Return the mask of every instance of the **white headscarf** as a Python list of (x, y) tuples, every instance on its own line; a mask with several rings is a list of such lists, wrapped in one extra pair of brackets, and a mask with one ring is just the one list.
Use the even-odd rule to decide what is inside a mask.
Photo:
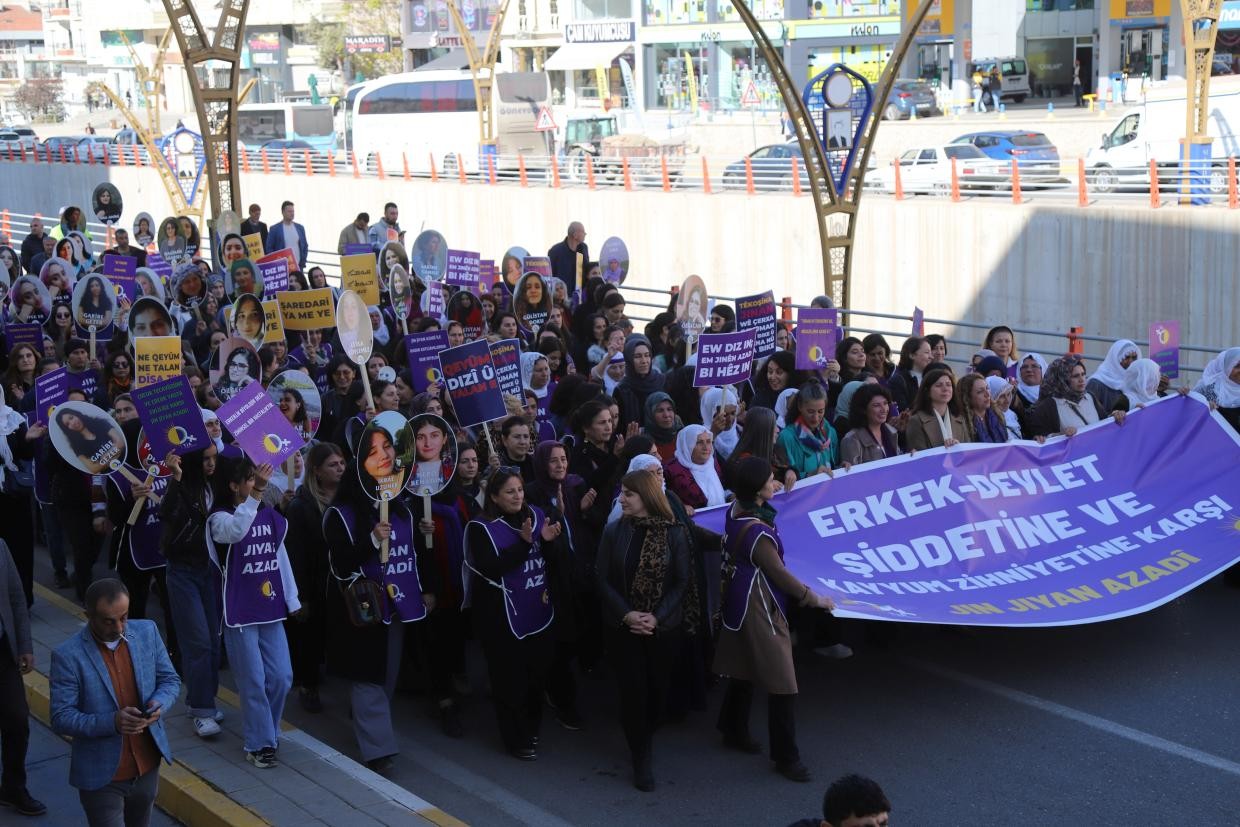
[(538, 399), (546, 398), (550, 382), (539, 388), (533, 388), (530, 384), (534, 367), (539, 360), (547, 361), (547, 356), (537, 352), (526, 352), (521, 354), (520, 360), (521, 380), (523, 388), (532, 391)]
[(774, 410), (776, 414), (776, 424), (782, 430), (786, 425), (786, 414), (788, 406), (791, 400), (799, 391), (795, 388), (790, 388), (781, 392), (777, 398), (774, 406)]
[(1240, 362), (1240, 347), (1235, 347), (1222, 351), (1208, 363), (1203, 371), (1202, 378), (1195, 389), (1199, 392), (1211, 386), (1218, 407), (1233, 408), (1240, 407), (1240, 384), (1230, 379), (1230, 373)]
[(1134, 409), (1139, 405), (1150, 404), (1158, 399), (1157, 390), (1160, 377), (1160, 370), (1158, 364), (1152, 360), (1141, 358), (1132, 363), (1125, 369), (1124, 394), (1129, 399), (1130, 409)]
[(379, 313), (379, 323), (376, 329), (372, 319), (371, 323), (374, 342), (380, 346), (386, 346), (390, 339), (390, 333), (383, 315), (378, 306), (367, 306), (368, 313)]
[(713, 455), (705, 464), (697, 464), (692, 461), (692, 453), (698, 436), (710, 430), (702, 425), (686, 425), (677, 435), (675, 457), (680, 464), (688, 469), (707, 500), (707, 506), (723, 505), (726, 501), (726, 492), (716, 471)]
[(0, 386), (0, 484), (2, 484), (7, 473), (17, 471), (17, 469), (7, 437), (19, 429), (26, 421), (25, 417), (8, 406), (2, 386)]
[(1124, 368), (1121, 363), (1125, 355), (1135, 352), (1138, 359), (1141, 358), (1141, 352), (1137, 345), (1131, 340), (1123, 339), (1115, 342), (1111, 347), (1101, 365), (1090, 378), (1097, 380), (1107, 387), (1119, 391), (1124, 389)]
[[(219, 417), (214, 411), (200, 407), (204, 425), (212, 421), (219, 421)], [(221, 429), (221, 436), (213, 440), (217, 451), (222, 451), (224, 447)]]
[[(700, 403), (700, 410), (703, 422), (708, 429), (718, 409), (724, 408), (725, 392), (723, 388), (717, 387), (711, 387), (702, 397)], [(723, 459), (727, 459), (735, 448), (739, 440), (739, 433), (735, 421), (731, 428), (714, 436), (715, 448)], [(739, 397), (734, 387), (728, 387), (726, 392), (727, 404), (739, 407)]]
[[(985, 379), (993, 403), (998, 400), (1004, 395), (1013, 393), (1015, 387), (1006, 379), (999, 377), (992, 376)], [(1004, 423), (1010, 434), (1019, 439), (1023, 437), (1017, 416), (1009, 405), (1003, 415)]]
[[(603, 372), (603, 379), (605, 391), (609, 396), (614, 396), (614, 391), (620, 380), (615, 380), (611, 378), (606, 368)], [(618, 363), (623, 364), (625, 360), (624, 359), (623, 353), (615, 353), (611, 359), (609, 365)]]
[[(1034, 404), (1040, 399), (1041, 380), (1033, 384), (1026, 384), (1023, 379), (1019, 377), (1019, 368), (1018, 370), (1018, 384), (1016, 389), (1024, 400), (1029, 404)], [(1032, 359), (1038, 364), (1044, 376), (1048, 366), (1047, 362), (1041, 355), (1034, 353), (1027, 353), (1022, 357), (1020, 362), (1022, 365), (1025, 360)]]
[[(639, 454), (632, 459), (626, 473), (644, 470), (662, 468), (662, 462), (656, 457), (650, 454)], [(622, 513), (618, 495), (613, 501), (613, 506), (608, 516), (607, 523), (613, 522), (621, 517)], [(662, 476), (660, 477), (662, 489), (666, 492), (666, 481)]]

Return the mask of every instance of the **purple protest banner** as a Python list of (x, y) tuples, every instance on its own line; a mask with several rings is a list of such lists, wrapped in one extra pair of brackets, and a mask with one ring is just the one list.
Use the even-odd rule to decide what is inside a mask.
[(736, 326), (738, 331), (753, 330), (755, 335), (754, 358), (763, 358), (772, 355), (776, 349), (776, 307), (772, 290), (755, 295), (740, 297), (736, 300)]
[(443, 283), (434, 281), (427, 282), (427, 289), (424, 295), (424, 312), (429, 316), (433, 318), (439, 318), (443, 316), (446, 309), (445, 292)]
[(506, 409), (491, 359), (489, 343), (485, 340), (479, 340), (442, 351), (439, 356), (441, 370), (460, 425), (473, 426), (505, 417)]
[(182, 456), (213, 445), (203, 422), (202, 415), (187, 377), (179, 375), (174, 378), (135, 388), (130, 393), (150, 446), (151, 455), (161, 461), (171, 451)]
[(1163, 321), (1151, 324), (1149, 331), (1149, 358), (1158, 364), (1161, 375), (1171, 378), (1179, 378), (1180, 340), (1180, 321)]
[(11, 353), (14, 347), (20, 344), (28, 344), (34, 347), (38, 355), (42, 354), (44, 332), (42, 325), (36, 322), (26, 323), (17, 323), (11, 322), (5, 326), (5, 338), (7, 347), (6, 352)]
[(542, 256), (538, 257), (532, 256), (528, 256), (523, 259), (523, 273), (533, 272), (537, 273), (545, 278), (548, 278), (552, 276), (550, 261), (548, 257)]
[(356, 243), (351, 244), (346, 244), (345, 246), (343, 255), (373, 254), (374, 250), (370, 244)]
[(467, 288), (475, 288), (478, 283), (481, 265), (480, 253), (475, 252), (455, 250), (449, 250), (447, 256), (447, 264), (444, 282), (447, 284)]
[(490, 355), (499, 385), (503, 393), (512, 395), (523, 401), (523, 392), (520, 367), (521, 350), (519, 341), (515, 339), (505, 339), (490, 345)]
[(406, 335), (404, 339), (414, 393), (422, 393), (433, 383), (442, 380), (438, 356), (440, 352), (448, 348), (448, 340), (446, 331), (429, 331)]
[(747, 381), (752, 373), (755, 347), (755, 334), (753, 330), (717, 334), (702, 334), (698, 340), (696, 361), (693, 382), (694, 387), (729, 385)]
[[(813, 477), (773, 500), (787, 567), (811, 588), (834, 598), (839, 616), (924, 623), (1000, 626), (1072, 625), (1122, 617), (1153, 609), (1201, 584), (1240, 560), (1240, 437), (1198, 396), (1173, 395), (1129, 414), (1122, 428), (1109, 420), (1046, 443), (968, 444), (854, 466), (851, 471)], [(698, 524), (721, 532), (726, 507), (695, 513)]]
[(233, 436), (240, 447), (255, 464), (267, 463), (278, 467), (304, 445), (304, 439), (293, 424), (289, 422), (259, 382), (252, 382), (232, 397), (216, 411), (221, 423)]
[(272, 297), (278, 292), (289, 290), (289, 264), (287, 259), (279, 258), (275, 260), (255, 262), (262, 287), (264, 296)]
[(917, 337), (922, 337), (925, 335), (924, 331), (925, 327), (925, 319), (924, 312), (920, 307), (915, 307), (912, 318), (912, 328), (911, 335)]
[(796, 340), (796, 370), (809, 370), (821, 368), (834, 358), (835, 349), (840, 339), (841, 330), (838, 325), (838, 315), (836, 309), (810, 308), (799, 308), (797, 317)]
[(103, 256), (103, 275), (109, 278), (115, 287), (131, 301), (135, 301), (139, 294), (136, 278), (137, 261), (134, 257), (109, 254)]
[(67, 396), (70, 385), (68, 369), (62, 367), (44, 374), (35, 379), (35, 420), (38, 424), (47, 425), (50, 414), (56, 406), (67, 400)]
[(496, 277), (496, 266), (494, 260), (481, 259), (479, 262), (479, 272), (477, 281), (475, 287), (477, 295), (481, 296), (484, 292), (489, 292), (491, 286), (494, 282)]
[(165, 285), (169, 284), (172, 274), (172, 268), (171, 263), (166, 260), (158, 252), (151, 252), (147, 254), (146, 266), (158, 275)]

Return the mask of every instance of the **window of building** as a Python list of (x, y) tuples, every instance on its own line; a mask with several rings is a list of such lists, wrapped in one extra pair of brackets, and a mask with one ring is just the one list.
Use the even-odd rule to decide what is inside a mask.
[(633, 0), (575, 0), (576, 20), (617, 19), (625, 19), (633, 16)]

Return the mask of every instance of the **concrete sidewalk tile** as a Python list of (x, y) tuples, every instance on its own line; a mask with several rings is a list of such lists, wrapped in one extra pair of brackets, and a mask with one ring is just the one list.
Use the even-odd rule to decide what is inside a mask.
[(267, 811), (260, 813), (275, 827), (304, 827), (309, 824), (322, 824), (323, 822), (301, 808), (290, 803), (281, 807), (279, 811)]
[(422, 821), (421, 817), (415, 812), (395, 802), (388, 801), (365, 810), (366, 814), (389, 827), (404, 827), (404, 825), (415, 824)]
[(241, 766), (234, 765), (225, 767), (206, 773), (202, 773), (202, 777), (212, 785), (229, 795), (241, 790), (264, 786), (263, 781), (246, 772)]
[(346, 804), (341, 804), (333, 806), (315, 806), (309, 807), (315, 815), (326, 823), (340, 827), (383, 827), (382, 823), (370, 817), (365, 810), (358, 810)]

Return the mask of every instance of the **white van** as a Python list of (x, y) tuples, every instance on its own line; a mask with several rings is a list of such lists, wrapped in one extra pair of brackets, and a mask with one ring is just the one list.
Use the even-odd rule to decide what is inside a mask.
[(1001, 97), (1013, 99), (1017, 104), (1023, 102), (1031, 93), (1030, 81), (1027, 63), (1023, 57), (1006, 57), (982, 59), (973, 61), (967, 77), (971, 78), (975, 70), (988, 77), (997, 65), (1002, 79)]
[[(1180, 85), (1160, 88), (1150, 93), (1145, 102), (1135, 106), (1122, 115), (1102, 137), (1100, 146), (1090, 149), (1086, 158), (1087, 174), (1092, 187), (1101, 192), (1109, 192), (1126, 185), (1148, 188), (1150, 160), (1167, 169), (1170, 174), (1161, 177), (1177, 182), (1182, 154), (1181, 145), (1186, 129), (1186, 86)], [(1240, 136), (1235, 132), (1240, 121), (1240, 78), (1219, 77), (1212, 80), (1207, 131), (1212, 138), (1211, 157), (1214, 164), (1209, 183), (1210, 191), (1215, 194), (1225, 191), (1227, 158), (1240, 153)]]

